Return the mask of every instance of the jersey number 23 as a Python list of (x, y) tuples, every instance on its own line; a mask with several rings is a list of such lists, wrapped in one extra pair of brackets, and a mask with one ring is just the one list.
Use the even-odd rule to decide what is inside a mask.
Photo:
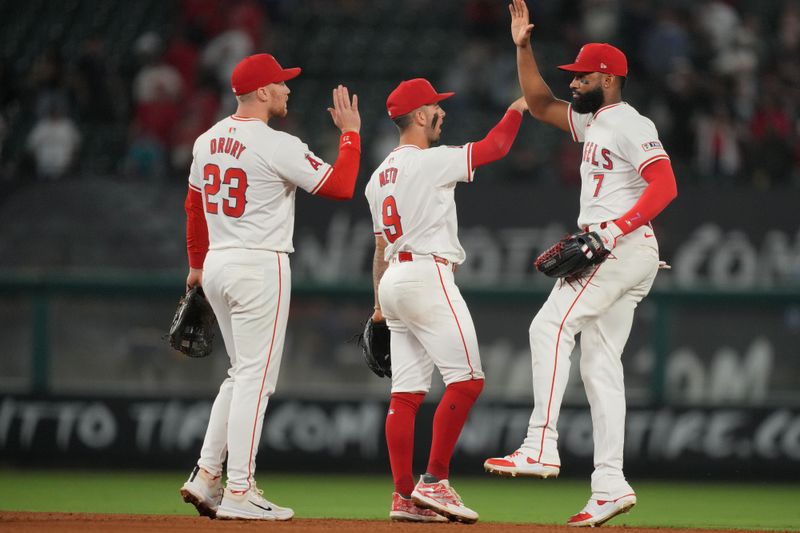
[[(228, 168), (222, 173), (218, 165), (209, 163), (204, 166), (204, 189), (205, 211), (210, 214), (218, 214), (220, 201), (222, 205), (222, 213), (227, 216), (235, 218), (241, 217), (244, 212), (246, 203), (247, 175), (242, 168)], [(227, 187), (222, 191), (224, 185)]]

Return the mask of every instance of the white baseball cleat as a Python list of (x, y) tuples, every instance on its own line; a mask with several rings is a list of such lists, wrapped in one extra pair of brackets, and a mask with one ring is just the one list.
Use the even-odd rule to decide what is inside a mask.
[(261, 490), (256, 487), (254, 481), (250, 490), (242, 493), (234, 493), (226, 488), (220, 505), (216, 514), (217, 519), (228, 519), (281, 521), (290, 520), (294, 515), (294, 511), (289, 508), (281, 507), (265, 499)]
[(223, 491), (221, 480), (221, 476), (214, 477), (205, 470), (196, 465), (189, 478), (180, 489), (180, 493), (183, 498), (184, 502), (192, 504), (201, 516), (206, 516), (212, 519), (216, 517), (217, 510), (222, 499)]
[(392, 521), (415, 522), (449, 522), (447, 518), (429, 509), (419, 507), (409, 498), (403, 498), (399, 493), (395, 492), (392, 495), (392, 506), (389, 517)]
[(466, 507), (458, 494), (449, 484), (449, 480), (442, 480), (432, 483), (425, 483), (421, 478), (411, 495), (413, 503), (420, 507), (431, 510), (451, 520), (468, 524), (477, 522), (479, 517), (478, 513)]
[(582, 511), (569, 518), (566, 525), (576, 527), (595, 527), (601, 525), (620, 514), (627, 513), (637, 502), (636, 495), (632, 493), (613, 500), (598, 500), (590, 499)]
[(514, 452), (501, 458), (491, 458), (486, 460), (484, 464), (484, 468), (487, 472), (498, 475), (515, 477), (520, 476), (543, 478), (558, 477), (560, 470), (559, 466), (541, 463), (528, 456), (520, 448)]

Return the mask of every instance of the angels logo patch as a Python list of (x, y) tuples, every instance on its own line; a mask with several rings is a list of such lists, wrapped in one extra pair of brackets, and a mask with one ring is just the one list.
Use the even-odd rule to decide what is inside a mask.
[(656, 149), (663, 149), (662, 144), (658, 141), (651, 141), (643, 144), (642, 143), (642, 147), (644, 151), (648, 151)]
[(315, 171), (319, 169), (322, 164), (322, 162), (315, 159), (310, 156), (310, 154), (305, 154), (306, 159)]

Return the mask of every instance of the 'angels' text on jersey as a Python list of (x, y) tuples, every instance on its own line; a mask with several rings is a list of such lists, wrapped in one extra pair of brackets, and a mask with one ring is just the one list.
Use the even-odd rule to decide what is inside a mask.
[(582, 227), (619, 218), (623, 215), (638, 201), (647, 185), (641, 174), (645, 167), (655, 161), (669, 158), (658, 138), (658, 133), (652, 121), (641, 115), (627, 103), (622, 102), (603, 107), (594, 114), (578, 114), (569, 106), (567, 113), (573, 140), (584, 143), (582, 161), (580, 168), (581, 182), (580, 213), (577, 226)]

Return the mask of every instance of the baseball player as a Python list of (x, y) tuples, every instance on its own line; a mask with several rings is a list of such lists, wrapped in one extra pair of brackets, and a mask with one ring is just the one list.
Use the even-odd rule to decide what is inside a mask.
[[(458, 240), (454, 189), (458, 182), (472, 183), (475, 168), (505, 157), (516, 137), (526, 105), (522, 98), (513, 103), (498, 124), (480, 141), (459, 146), (437, 146), (446, 114), (438, 103), (455, 93), (438, 93), (427, 80), (419, 78), (401, 82), (387, 99), (388, 114), (400, 131), (399, 146), (393, 150), (373, 173), (365, 191), (372, 215), (376, 242), (373, 274), (375, 293), (374, 321), (386, 320), (391, 332), (392, 378), (391, 400), (386, 420), (386, 436), (395, 488), (390, 514), (391, 520), (429, 522), (450, 520), (471, 523), (477, 521), (478, 513), (466, 507), (449, 482), (449, 465), (453, 450), (470, 410), (483, 388), (484, 378), (472, 318), (454, 280), (455, 267), (464, 261), (465, 253)], [(438, 368), (447, 387), (435, 414), (429, 460), (425, 474), (414, 485), (412, 467), (415, 416), (430, 386), (434, 365)]]
[(592, 494), (586, 506), (566, 522), (572, 526), (596, 526), (628, 510), (636, 503), (636, 496), (623, 474), (624, 419), (626, 410), (621, 355), (630, 332), (635, 307), (648, 293), (659, 268), (658, 245), (650, 221), (678, 195), (669, 157), (662, 146), (653, 123), (620, 98), (628, 71), (625, 54), (609, 44), (591, 43), (582, 47), (574, 63), (558, 67), (573, 74), (571, 104), (555, 98), (539, 73), (529, 41), (532, 29), (525, 0), (514, 0), (510, 7), (512, 36), (516, 44), (519, 79), (532, 116), (570, 133), (574, 141), (584, 143), (580, 172), (582, 182), (578, 227), (598, 232), (611, 256), (576, 283), (557, 282), (544, 305), (534, 318), (529, 331), (532, 354), (534, 406), (525, 440), (518, 450), (504, 457), (487, 459), (484, 466), (491, 473), (515, 476), (556, 477), (561, 466), (557, 446), (557, 420), (569, 374), (570, 360), (576, 334), (581, 333), (580, 369), (592, 415), (595, 469), (591, 479)]
[[(298, 138), (268, 126), (271, 117), (285, 118), (290, 91), (285, 82), (299, 76), (301, 68), (283, 68), (269, 53), (249, 56), (236, 65), (230, 81), (239, 106), (235, 114), (220, 121), (197, 139), (194, 146), (186, 204), (189, 269), (187, 287), (202, 285), (220, 328), (231, 366), (214, 402), (198, 464), (180, 491), (185, 501), (194, 505), (201, 515), (226, 519), (291, 520), (293, 511), (265, 500), (254, 479), (255, 463), (267, 402), (276, 388), (289, 310), (291, 277), (288, 254), (293, 252), (294, 200), (298, 186), (312, 194), (334, 199), (352, 198), (360, 160), (360, 117), (355, 94), (351, 101), (346, 86), (333, 89), (333, 107), (328, 109), (336, 127), (341, 130), (338, 158), (333, 166), (320, 159)], [(227, 484), (223, 493), (221, 481), (222, 467), (227, 456)]]

